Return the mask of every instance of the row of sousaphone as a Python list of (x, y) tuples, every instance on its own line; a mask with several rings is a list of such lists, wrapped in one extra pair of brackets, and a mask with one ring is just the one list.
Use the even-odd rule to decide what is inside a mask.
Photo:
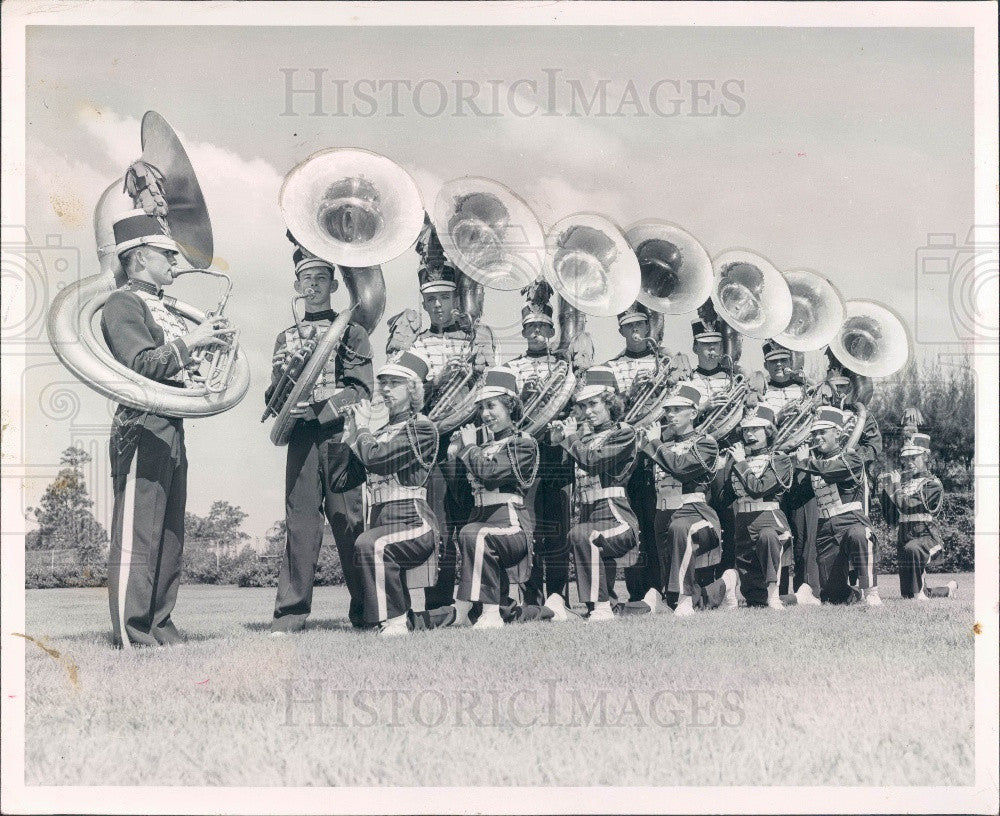
[[(538, 389), (527, 408), (524, 430), (537, 435), (563, 409), (575, 386), (574, 368), (590, 364), (594, 350), (585, 334), (586, 316), (613, 316), (637, 301), (652, 310), (653, 343), (662, 365), (629, 404), (626, 420), (640, 426), (659, 419), (662, 405), (686, 363), (683, 354), (668, 360), (660, 351), (663, 316), (695, 313), (718, 324), (731, 365), (738, 361), (740, 337), (773, 338), (796, 353), (829, 346), (847, 369), (862, 377), (884, 377), (904, 366), (910, 349), (903, 323), (883, 306), (869, 301), (843, 301), (830, 281), (807, 269), (780, 273), (765, 258), (745, 250), (729, 250), (712, 259), (696, 239), (676, 225), (649, 219), (623, 231), (602, 215), (581, 212), (558, 220), (546, 233), (526, 203), (496, 180), (465, 177), (443, 184), (429, 215), (411, 176), (386, 157), (360, 149), (329, 149), (316, 153), (287, 173), (279, 197), (289, 236), (305, 252), (327, 260), (340, 269), (352, 302), (322, 336), (309, 338), (305, 350), (291, 360), (265, 416), (275, 416), (271, 440), (285, 445), (295, 420), (290, 409), (311, 392), (326, 361), (337, 352), (350, 320), (372, 333), (381, 321), (386, 300), (381, 266), (421, 241), (425, 251), (437, 248), (460, 273), (458, 307), (474, 330), (482, 315), (483, 289), (523, 290), (535, 299), (555, 290), (560, 334), (549, 381)], [(94, 330), (94, 318), (109, 293), (124, 282), (111, 230), (114, 215), (141, 202), (126, 200), (121, 179), (108, 187), (94, 214), (101, 273), (64, 288), (49, 310), (49, 337), (58, 356), (82, 381), (117, 402), (168, 416), (208, 416), (230, 409), (243, 398), (249, 386), (249, 364), (238, 345), (197, 359), (193, 387), (179, 389), (146, 380), (113, 359)], [(211, 223), (194, 171), (173, 130), (157, 113), (143, 117), (141, 160), (162, 172), (170, 228), (192, 270), (221, 276), (208, 268), (213, 256)], [(432, 394), (428, 412), (443, 432), (469, 420), (475, 383), (471, 359), (455, 361), (444, 388)], [(707, 415), (701, 427), (715, 434), (738, 421), (749, 385), (734, 375), (728, 405)], [(222, 312), (228, 290), (219, 305), (207, 314), (175, 300), (167, 302), (186, 318), (197, 322)]]

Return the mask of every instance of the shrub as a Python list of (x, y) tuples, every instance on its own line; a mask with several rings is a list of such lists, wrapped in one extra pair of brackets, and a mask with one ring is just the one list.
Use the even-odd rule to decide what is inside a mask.
[[(975, 570), (974, 545), (974, 494), (970, 492), (946, 494), (939, 518), (944, 548), (932, 561), (927, 572), (970, 572)], [(871, 519), (880, 544), (877, 560), (878, 571), (882, 574), (898, 572), (898, 559), (896, 530), (886, 525), (877, 502), (872, 502)]]

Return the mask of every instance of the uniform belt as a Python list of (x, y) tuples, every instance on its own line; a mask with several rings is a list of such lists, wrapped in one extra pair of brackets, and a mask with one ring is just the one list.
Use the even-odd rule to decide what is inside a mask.
[(919, 513), (915, 514), (901, 514), (899, 519), (901, 523), (906, 523), (923, 522), (930, 523), (934, 521), (934, 516), (928, 513)]
[(482, 491), (474, 494), (474, 501), (476, 506), (489, 506), (501, 504), (512, 504), (520, 506), (523, 505), (523, 499), (520, 495), (495, 491)]
[(677, 510), (682, 504), (682, 498), (680, 494), (667, 494), (663, 495), (657, 496), (656, 503), (656, 509), (661, 510)]
[(371, 504), (381, 504), (391, 501), (415, 499), (426, 499), (426, 487), (404, 486), (393, 486), (395, 487), (371, 488)]
[(769, 501), (738, 500), (735, 504), (735, 511), (739, 513), (745, 513), (763, 511), (771, 511), (779, 509), (779, 502)]
[(338, 390), (335, 386), (321, 386), (314, 388), (311, 397), (311, 402), (324, 402), (331, 398)]
[(704, 492), (694, 492), (692, 493), (682, 494), (681, 499), (682, 504), (706, 503), (706, 498)]
[(625, 491), (623, 487), (618, 486), (603, 488), (580, 491), (579, 498), (580, 503), (585, 504), (591, 504), (603, 499), (617, 498), (621, 498), (625, 496)]
[(851, 502), (844, 504), (838, 503), (829, 507), (821, 507), (819, 512), (822, 518), (828, 518), (854, 511), (863, 511), (863, 506), (861, 502)]

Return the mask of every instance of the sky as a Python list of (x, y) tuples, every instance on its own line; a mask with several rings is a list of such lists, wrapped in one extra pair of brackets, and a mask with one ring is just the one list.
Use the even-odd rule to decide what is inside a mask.
[[(323, 147), (360, 147), (386, 154), (412, 174), (429, 209), (442, 182), (467, 174), (497, 179), (527, 200), (546, 227), (574, 211), (600, 212), (625, 228), (645, 217), (672, 221), (694, 234), (713, 257), (728, 248), (751, 248), (783, 270), (810, 267), (831, 279), (845, 298), (874, 298), (893, 308), (909, 326), (915, 356), (955, 341), (947, 276), (928, 274), (928, 236), (955, 236), (955, 248), (935, 249), (935, 257), (958, 258), (973, 220), (972, 32), (963, 29), (510, 27), (450, 28), (48, 27), (27, 29), (27, 228), (37, 280), (30, 282), (28, 315), (39, 315), (60, 284), (98, 272), (92, 220), (98, 196), (140, 154), (139, 123), (145, 110), (157, 110), (179, 133), (198, 175), (212, 219), (217, 267), (228, 269), (236, 282), (227, 312), (241, 329), (241, 343), (254, 371), (250, 394), (240, 406), (220, 416), (185, 422), (189, 460), (188, 510), (206, 514), (213, 500), (227, 500), (250, 513), (245, 529), (257, 537), (283, 515), (284, 450), (272, 446), (259, 419), (275, 334), (290, 324), (293, 270), (278, 201), (282, 178), (293, 166)], [(33, 504), (57, 468), (59, 452), (74, 440), (96, 456), (88, 478), (100, 520), (111, 514), (106, 445), (113, 405), (72, 378), (51, 354), (37, 320), (26, 328), (29, 357), (23, 388), (26, 416), (21, 447), (35, 474), (26, 481), (25, 504)], [(504, 359), (520, 354), (519, 295), (486, 292), (484, 321), (498, 329)], [(383, 266), (387, 287), (386, 317), (419, 305), (413, 250)], [(615, 355), (623, 345), (614, 318), (589, 318), (599, 360)], [(217, 300), (217, 284), (187, 278), (172, 286), (172, 294), (204, 307)], [(664, 344), (670, 351), (690, 348), (690, 317), (667, 317)], [(324, 91), (317, 111), (315, 95), (286, 95), (286, 83), (308, 88), (317, 76)], [(743, 362), (759, 368), (759, 344), (746, 341)], [(372, 337), (379, 364), (386, 337), (384, 323)]]

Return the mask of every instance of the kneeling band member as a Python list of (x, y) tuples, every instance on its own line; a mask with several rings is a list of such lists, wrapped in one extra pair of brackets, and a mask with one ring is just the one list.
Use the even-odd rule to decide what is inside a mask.
[(731, 464), (727, 469), (726, 490), (734, 500), (736, 559), (741, 591), (748, 605), (784, 609), (779, 593), (781, 570), (792, 540), (788, 522), (779, 504), (780, 497), (791, 486), (794, 470), (791, 456), (778, 452), (769, 453), (768, 445), (775, 432), (775, 414), (769, 405), (757, 405), (741, 422), (742, 444), (735, 445), (730, 452)]
[(875, 569), (876, 538), (870, 522), (862, 507), (866, 476), (864, 458), (858, 450), (842, 448), (846, 418), (844, 412), (831, 406), (823, 406), (818, 409), (811, 431), (809, 446), (798, 448), (796, 466), (802, 480), (815, 496), (819, 513), (816, 546), (822, 600), (833, 603), (847, 603), (852, 597), (848, 571), (856, 571), (861, 595), (869, 606), (880, 606)]
[[(665, 414), (674, 439), (659, 444), (660, 430), (654, 425), (649, 429), (643, 451), (655, 464), (680, 484), (680, 502), (676, 510), (664, 505), (670, 519), (659, 512), (657, 529), (662, 568), (669, 577), (667, 590), (679, 597), (674, 615), (685, 616), (693, 614), (695, 606), (713, 608), (722, 605), (736, 607), (736, 570), (726, 570), (719, 579), (715, 579), (722, 556), (720, 523), (716, 513), (707, 503), (706, 493), (713, 478), (718, 462), (718, 445), (711, 435), (697, 435), (693, 426), (702, 397), (698, 388), (682, 382), (665, 404)], [(661, 497), (666, 487), (661, 483)]]
[(500, 628), (503, 624), (499, 609), (509, 587), (505, 570), (525, 564), (524, 579), (528, 577), (531, 549), (531, 526), (523, 498), (538, 474), (538, 445), (531, 436), (517, 432), (513, 424), (520, 419), (521, 406), (514, 371), (499, 367), (487, 369), (476, 401), (484, 427), (492, 440), (480, 446), (476, 444), (476, 427), (465, 425), (451, 444), (448, 454), (458, 457), (465, 465), (473, 493), (475, 508), (469, 522), (462, 527), (459, 537), (460, 580), (456, 600), (456, 625), (467, 625), (473, 602), (482, 602), (482, 613), (473, 628)]
[(356, 551), (364, 586), (364, 615), (366, 623), (379, 625), (379, 634), (386, 636), (403, 635), (409, 631), (410, 596), (405, 579), (406, 570), (423, 563), (433, 554), (439, 538), (436, 520), (427, 502), (425, 484), (434, 465), (438, 446), (438, 435), (435, 424), (420, 413), (424, 398), (422, 384), (427, 372), (427, 361), (419, 355), (405, 352), (378, 370), (377, 391), (388, 410), (388, 424), (380, 428), (374, 418), (378, 411), (359, 409), (356, 419), (348, 418), (346, 436), (352, 439), (351, 446), (367, 470), (372, 503), (368, 528), (356, 541)]
[(576, 488), (581, 520), (569, 530), (569, 543), (574, 555), (579, 598), (591, 606), (590, 621), (611, 620), (614, 616), (610, 602), (609, 587), (613, 582), (617, 567), (616, 559), (629, 553), (637, 544), (637, 520), (628, 503), (625, 488), (637, 456), (637, 439), (635, 429), (619, 422), (623, 409), (614, 374), (608, 367), (594, 366), (582, 373), (582, 385), (575, 394), (575, 403), (586, 421), (580, 433), (574, 417), (551, 423), (551, 440), (565, 448), (576, 464)]
[(894, 471), (880, 475), (878, 493), (887, 523), (897, 525), (897, 537), (900, 589), (903, 598), (925, 601), (930, 597), (951, 597), (957, 592), (957, 583), (953, 581), (942, 587), (927, 587), (925, 580), (925, 570), (932, 558), (943, 549), (944, 544), (936, 517), (942, 507), (943, 495), (942, 483), (929, 471), (930, 436), (916, 432), (904, 445), (900, 453), (902, 472)]

